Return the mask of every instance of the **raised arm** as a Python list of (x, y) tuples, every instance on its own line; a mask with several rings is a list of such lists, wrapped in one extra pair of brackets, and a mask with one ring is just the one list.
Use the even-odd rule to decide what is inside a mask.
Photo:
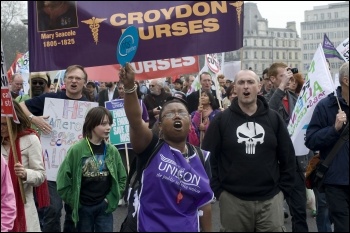
[(136, 154), (137, 153), (143, 152), (151, 141), (152, 139), (152, 133), (147, 124), (143, 121), (142, 116), (141, 110), (137, 94), (136, 92), (137, 86), (135, 83), (135, 75), (134, 71), (128, 62), (124, 67), (121, 68), (119, 75), (120, 81), (124, 83), (125, 92), (124, 103), (125, 112), (129, 122), (130, 130), (130, 140), (134, 150)]

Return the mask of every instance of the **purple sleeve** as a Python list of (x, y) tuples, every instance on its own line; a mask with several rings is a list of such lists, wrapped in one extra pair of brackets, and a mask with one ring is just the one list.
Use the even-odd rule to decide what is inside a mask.
[(142, 118), (145, 122), (149, 122), (149, 117), (148, 112), (146, 106), (142, 100), (141, 99), (142, 107)]

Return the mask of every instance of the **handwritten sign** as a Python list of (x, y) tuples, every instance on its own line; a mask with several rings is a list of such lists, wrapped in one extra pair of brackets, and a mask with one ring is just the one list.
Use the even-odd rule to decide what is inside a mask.
[(112, 127), (110, 133), (110, 143), (114, 145), (124, 144), (130, 142), (129, 129), (129, 123), (125, 113), (124, 104), (124, 100), (122, 99), (118, 99), (114, 100), (105, 102), (105, 107), (112, 113), (113, 121)]
[(44, 134), (41, 135), (41, 141), (48, 181), (56, 181), (57, 173), (60, 166), (66, 155), (69, 148), (78, 141), (83, 138), (82, 131), (86, 115), (91, 108), (98, 106), (98, 103), (94, 102), (79, 101), (75, 100), (62, 99), (46, 98), (44, 108), (44, 116), (50, 116), (48, 122), (52, 128), (52, 132), (48, 135)]

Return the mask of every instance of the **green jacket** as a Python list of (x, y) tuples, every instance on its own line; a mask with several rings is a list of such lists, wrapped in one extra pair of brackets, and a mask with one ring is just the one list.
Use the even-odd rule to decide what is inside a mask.
[[(82, 175), (82, 159), (86, 157), (91, 157), (92, 155), (86, 140), (85, 138), (70, 147), (64, 160), (60, 166), (57, 176), (57, 190), (64, 202), (71, 206), (72, 210), (72, 219), (76, 225), (79, 220), (78, 210), (80, 206), (80, 191)], [(105, 162), (112, 178), (112, 185), (110, 191), (105, 198), (108, 200), (108, 207), (105, 213), (110, 213), (117, 209), (119, 201), (125, 188), (127, 176), (122, 160), (118, 151), (113, 145), (106, 143), (107, 146)]]

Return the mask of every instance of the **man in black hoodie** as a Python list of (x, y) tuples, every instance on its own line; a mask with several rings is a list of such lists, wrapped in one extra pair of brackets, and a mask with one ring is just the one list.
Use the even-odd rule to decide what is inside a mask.
[(288, 195), (293, 187), (295, 166), (294, 159), (294, 149), (284, 122), (277, 112), (270, 110), (263, 96), (258, 96), (261, 86), (259, 78), (253, 71), (243, 70), (236, 75), (235, 82), (235, 90), (237, 94), (230, 107), (216, 116), (210, 124), (202, 145), (203, 149), (211, 151), (211, 162), (212, 174), (211, 185), (216, 197), (220, 201), (221, 231), (236, 231), (243, 232), (264, 231), (269, 232), (284, 231), (283, 204), (284, 195)]

